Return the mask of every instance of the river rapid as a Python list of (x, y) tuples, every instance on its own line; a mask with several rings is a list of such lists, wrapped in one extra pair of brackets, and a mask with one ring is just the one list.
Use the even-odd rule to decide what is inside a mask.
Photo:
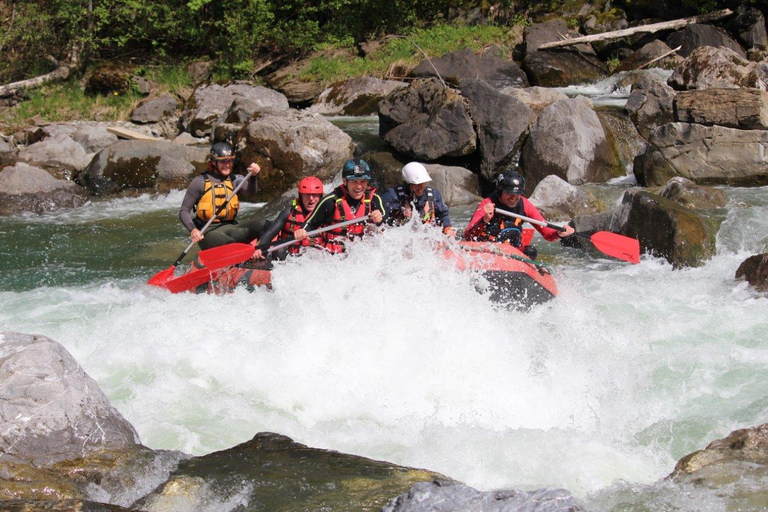
[[(226, 296), (175, 294), (144, 284), (151, 275), (168, 267), (187, 244), (176, 215), (183, 193), (93, 202), (80, 209), (39, 216), (5, 217), (0, 224), (0, 330), (47, 335), (63, 344), (99, 384), (114, 405), (138, 430), (143, 444), (155, 449), (175, 449), (197, 455), (231, 447), (262, 431), (278, 432), (305, 444), (433, 470), (480, 489), (565, 487), (591, 510), (609, 510), (630, 502), (640, 509), (723, 510), (729, 502), (729, 491), (692, 489), (687, 493), (655, 483), (670, 473), (678, 459), (735, 430), (768, 422), (768, 319), (768, 299), (733, 278), (739, 263), (768, 247), (768, 188), (726, 189), (730, 199), (717, 239), (717, 255), (702, 267), (674, 271), (666, 261), (645, 254), (638, 266), (605, 258), (597, 252), (563, 248), (535, 236), (541, 259), (551, 264), (561, 293), (554, 301), (523, 311), (494, 307), (476, 288), (473, 276), (453, 270), (432, 248), (442, 236), (419, 225), (393, 229), (352, 246), (346, 259), (314, 253), (276, 265), (273, 275), (274, 290), (237, 291)], [(470, 214), (457, 209), (454, 223), (463, 229)], [(242, 212), (244, 219), (259, 212), (251, 205)]]

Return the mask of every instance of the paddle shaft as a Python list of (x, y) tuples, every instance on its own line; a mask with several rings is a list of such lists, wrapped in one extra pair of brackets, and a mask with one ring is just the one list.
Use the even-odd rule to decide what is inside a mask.
[(551, 228), (563, 233), (566, 229), (562, 227), (548, 222), (535, 219), (501, 209), (495, 207), (495, 211), (503, 215), (520, 219), (528, 222), (534, 224)]
[[(358, 218), (331, 225), (308, 232), (307, 233), (308, 238), (321, 234), (325, 232), (344, 227), (367, 220), (368, 216), (364, 216)], [(294, 240), (287, 241), (271, 247), (268, 250), (268, 254), (278, 250), (298, 243), (299, 241), (294, 239)]]
[[(251, 173), (249, 172), (241, 182), (237, 186), (230, 195), (226, 198), (224, 203), (216, 209), (215, 213), (206, 223), (200, 231), (202, 235), (214, 221), (217, 217), (219, 213), (221, 213), (231, 200), (250, 177)], [(190, 249), (194, 246), (196, 242), (192, 241), (186, 248), (172, 265), (174, 267), (178, 266), (186, 256)]]

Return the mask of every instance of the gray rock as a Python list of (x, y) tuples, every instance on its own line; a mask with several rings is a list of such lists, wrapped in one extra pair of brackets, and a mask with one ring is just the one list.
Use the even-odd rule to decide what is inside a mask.
[[(750, 257), (740, 264), (735, 275), (736, 279), (744, 279), (757, 290), (763, 292), (768, 291), (768, 253), (756, 255)], [(764, 463), (768, 466), (768, 460)]]
[(236, 82), (223, 86), (216, 84), (200, 87), (194, 92), (192, 106), (185, 111), (182, 117), (186, 130), (196, 137), (208, 135), (215, 124), (223, 122), (234, 100), (240, 98), (246, 98), (258, 105), (255, 111), (285, 110), (289, 108), (288, 101), (284, 95), (276, 91), (244, 82)]
[(678, 66), (668, 81), (669, 85), (678, 90), (706, 89), (711, 88), (736, 88), (745, 87), (766, 90), (766, 78), (760, 63), (751, 63), (739, 54), (728, 48), (717, 48), (705, 46), (698, 48)]
[(19, 161), (16, 165), (6, 167), (0, 171), (0, 215), (15, 215), (21, 212), (30, 212), (38, 214), (57, 210), (61, 208), (69, 208), (82, 206), (88, 199), (88, 193), (84, 188), (79, 186), (72, 181), (57, 179), (44, 170)]
[(746, 59), (746, 54), (743, 48), (722, 29), (713, 25), (703, 24), (691, 24), (680, 30), (669, 35), (666, 40), (666, 44), (671, 48), (683, 47), (678, 52), (681, 57), (688, 57), (698, 48), (705, 47), (726, 48), (732, 50), (740, 56)]
[(79, 143), (88, 154), (95, 153), (118, 141), (118, 137), (107, 131), (107, 124), (81, 124), (76, 126), (75, 132), (71, 135), (74, 141)]
[(525, 103), (511, 96), (503, 94), (482, 80), (462, 80), (461, 85), (461, 94), (468, 99), (470, 116), (476, 128), (478, 147), (481, 157), (480, 173), (489, 179), (493, 179), (497, 173), (510, 167), (518, 158), (532, 113)]
[(213, 66), (213, 62), (209, 61), (196, 61), (188, 64), (185, 69), (190, 78), (191, 83), (196, 86), (210, 78), (212, 74)]
[(768, 46), (768, 35), (766, 31), (766, 21), (762, 12), (756, 7), (750, 5), (740, 4), (736, 10), (736, 16), (729, 25), (729, 30), (737, 39), (741, 44), (750, 49), (754, 48), (763, 49)]
[(456, 512), (460, 511), (489, 512), (576, 512), (585, 510), (573, 497), (569, 492), (563, 489), (542, 489), (528, 492), (512, 490), (481, 492), (462, 483), (434, 481), (414, 484), (408, 492), (393, 499), (388, 506), (383, 508), (381, 512)]
[(648, 143), (640, 134), (625, 108), (605, 106), (595, 110), (605, 131), (609, 142), (614, 148), (618, 156), (623, 173), (629, 176), (633, 175), (634, 158), (645, 152)]
[(0, 414), (3, 426), (0, 442), (0, 459), (32, 462), (38, 465), (49, 465), (55, 462), (87, 456), (95, 451), (123, 449), (140, 443), (138, 436), (133, 428), (110, 404), (93, 379), (87, 375), (66, 349), (51, 339), (41, 336), (4, 332), (0, 344)]
[(441, 78), (456, 84), (465, 79), (479, 79), (485, 81), (492, 87), (499, 89), (505, 87), (525, 87), (529, 85), (525, 73), (511, 60), (502, 58), (491, 53), (480, 55), (476, 54), (472, 49), (467, 48), (459, 51), (449, 53), (437, 58), (422, 61), (411, 72), (411, 76), (415, 78)]
[(379, 131), (381, 136), (399, 152), (421, 161), (430, 161), (446, 156), (464, 156), (475, 152), (477, 145), (477, 137), (463, 97), (456, 91), (444, 86), (436, 78), (414, 80), (410, 87), (397, 90), (385, 98), (379, 105)]
[(731, 128), (768, 130), (768, 92), (752, 89), (726, 89), (710, 88), (710, 89), (687, 91), (680, 92), (675, 98), (674, 103), (676, 118), (679, 122), (726, 126)]
[(337, 173), (345, 161), (352, 156), (353, 148), (352, 139), (340, 129), (332, 124), (320, 115), (296, 110), (285, 110), (258, 114), (255, 119), (240, 130), (236, 139), (236, 146), (241, 156), (241, 165), (245, 166), (252, 162), (257, 162), (262, 168), (259, 178), (258, 200), (267, 200), (279, 195), (293, 186), (304, 176), (313, 175), (323, 180), (327, 180)]
[(634, 173), (639, 184), (646, 186), (663, 186), (671, 177), (682, 176), (702, 185), (761, 186), (768, 185), (768, 169), (765, 156), (768, 152), (768, 130), (741, 130), (718, 126), (705, 126), (697, 124), (677, 123), (669, 123), (655, 129), (651, 134), (646, 152), (635, 159)]
[(531, 111), (531, 118), (529, 124), (532, 127), (540, 114), (546, 107), (559, 100), (569, 98), (563, 93), (544, 87), (532, 86), (534, 87), (520, 88), (506, 87), (500, 90), (503, 94), (511, 96), (523, 102)]
[(166, 93), (158, 97), (145, 99), (140, 102), (131, 114), (131, 121), (142, 124), (151, 123), (155, 123), (173, 113), (178, 108), (179, 104), (178, 100), (171, 93)]
[(439, 165), (441, 164), (424, 164), (433, 180), (430, 184), (440, 191), (446, 204), (452, 207), (466, 205), (473, 205), (479, 203), (482, 199), (480, 193), (477, 175), (462, 167)]
[(307, 111), (324, 115), (348, 115), (357, 116), (377, 114), (379, 102), (385, 97), (396, 90), (407, 87), (407, 83), (401, 81), (385, 80), (373, 77), (359, 77), (332, 84), (322, 92), (315, 102)]
[(669, 180), (662, 190), (658, 193), (662, 196), (675, 202), (687, 208), (695, 210), (701, 210), (718, 208), (722, 208), (726, 206), (728, 202), (728, 196), (724, 191), (710, 187), (697, 185), (692, 181), (682, 177), (676, 177)]
[(78, 171), (83, 169), (90, 163), (91, 159), (81, 145), (76, 142), (68, 135), (60, 134), (40, 141), (33, 144), (20, 151), (18, 155), (18, 159), (31, 164), (62, 169), (68, 169)]
[[(663, 42), (659, 40), (654, 40), (634, 52), (629, 56), (620, 62), (618, 66), (613, 71), (614, 74), (619, 72), (635, 70), (658, 58), (669, 53), (671, 48)], [(654, 62), (653, 66), (658, 68), (667, 69), (674, 69), (683, 61), (683, 57), (675, 53)]]
[(550, 175), (543, 179), (537, 186), (530, 198), (531, 202), (536, 205), (545, 218), (549, 220), (569, 220), (573, 217), (596, 213), (599, 207), (597, 199), (588, 191), (570, 184), (555, 175)]
[(523, 148), (522, 168), (526, 181), (526, 189), (530, 192), (545, 177), (553, 174), (572, 184), (577, 185), (589, 182), (604, 182), (614, 177), (624, 175), (624, 170), (620, 163), (616, 152), (607, 139), (605, 131), (589, 100), (582, 97), (557, 101), (545, 109), (539, 117)]
[(625, 106), (631, 119), (642, 136), (647, 139), (653, 129), (664, 124), (674, 121), (674, 99), (676, 92), (657, 73), (649, 71), (642, 74), (638, 82), (633, 88)]
[(201, 148), (188, 147), (163, 140), (152, 141), (132, 140), (117, 142), (98, 153), (87, 168), (77, 176), (76, 181), (87, 188), (94, 195), (114, 194), (126, 189), (150, 189), (160, 192), (165, 192), (171, 189), (186, 187), (193, 176), (204, 171), (208, 150)]

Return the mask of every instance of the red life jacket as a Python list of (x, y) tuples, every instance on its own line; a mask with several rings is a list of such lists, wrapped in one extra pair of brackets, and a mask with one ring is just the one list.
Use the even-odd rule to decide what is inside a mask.
[[(334, 214), (332, 224), (335, 224), (362, 217), (368, 216), (371, 212), (371, 202), (376, 190), (370, 187), (365, 191), (357, 211), (353, 213), (348, 202), (350, 197), (343, 185), (334, 190), (336, 197)], [(352, 239), (362, 237), (365, 229), (365, 222), (360, 222), (342, 228), (338, 228), (324, 233), (325, 248), (332, 253), (337, 253), (344, 252), (345, 248), (342, 238)]]
[[(307, 218), (301, 205), (299, 199), (294, 199), (291, 204), (291, 209), (288, 217), (279, 235), (279, 239), (293, 239), (293, 233), (298, 229), (301, 228)], [(306, 247), (312, 245), (316, 245), (323, 246), (324, 240), (319, 236), (311, 238), (307, 238), (298, 243), (287, 247), (289, 254), (299, 254), (301, 247)]]

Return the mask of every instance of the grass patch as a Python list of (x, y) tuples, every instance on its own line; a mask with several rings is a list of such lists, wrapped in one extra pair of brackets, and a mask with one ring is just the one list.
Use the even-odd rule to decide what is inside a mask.
[(415, 65), (425, 58), (424, 53), (431, 58), (439, 57), (447, 53), (467, 48), (479, 50), (490, 45), (498, 45), (506, 52), (511, 53), (514, 42), (512, 34), (508, 27), (491, 26), (460, 26), (438, 25), (425, 29), (418, 29), (404, 36), (393, 37), (386, 40), (380, 49), (365, 58), (323, 57), (312, 59), (310, 67), (300, 74), (299, 78), (306, 81), (330, 82), (363, 75), (383, 77), (392, 61)]

